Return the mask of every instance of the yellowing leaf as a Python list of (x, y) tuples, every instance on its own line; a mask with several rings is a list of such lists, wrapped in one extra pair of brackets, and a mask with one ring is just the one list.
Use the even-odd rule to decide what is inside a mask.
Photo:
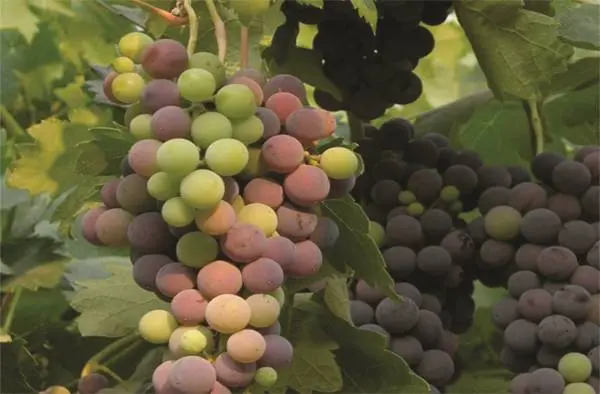
[(70, 5), (64, 4), (66, 2), (63, 0), (28, 0), (30, 6), (35, 7), (45, 12), (54, 12), (59, 13), (63, 15), (71, 17), (76, 14), (71, 10)]
[(378, 14), (376, 6), (374, 0), (351, 0), (352, 5), (356, 10), (359, 15), (368, 23), (374, 34), (377, 28)]
[(26, 1), (22, 0), (0, 0), (0, 8), (2, 11), (0, 14), (0, 30), (11, 29), (16, 29), (24, 36), (28, 43), (32, 42), (33, 38), (38, 31), (37, 25), (40, 20), (31, 11), (28, 6)]

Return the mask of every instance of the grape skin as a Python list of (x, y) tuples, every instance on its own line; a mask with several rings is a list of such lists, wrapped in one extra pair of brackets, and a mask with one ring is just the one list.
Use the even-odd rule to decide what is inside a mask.
[(212, 171), (201, 169), (192, 172), (183, 179), (180, 186), (180, 193), (182, 198), (192, 207), (198, 209), (210, 209), (216, 207), (225, 194), (225, 186), (221, 177)]
[(428, 350), (423, 353), (422, 359), (416, 368), (417, 373), (433, 385), (441, 387), (445, 386), (450, 380), (454, 374), (455, 367), (452, 359), (449, 355), (442, 351), (437, 349), (431, 349), (433, 350)]
[(133, 266), (132, 276), (137, 285), (146, 290), (154, 292), (158, 290), (155, 283), (158, 271), (164, 266), (173, 262), (170, 257), (159, 254), (150, 254), (142, 256), (136, 260)]
[(330, 189), (329, 179), (323, 170), (317, 167), (302, 164), (285, 178), (283, 185), (286, 197), (296, 204), (302, 206), (310, 206), (326, 199)]
[(255, 260), (261, 256), (266, 248), (267, 239), (263, 231), (253, 224), (241, 223), (237, 223), (221, 238), (221, 246), (224, 253), (235, 261), (244, 263), (250, 262)]
[(538, 288), (542, 285), (540, 278), (534, 272), (530, 271), (518, 271), (510, 276), (508, 282), (508, 291), (511, 296), (518, 300), (526, 291)]
[(166, 106), (181, 106), (181, 101), (178, 88), (176, 83), (166, 79), (154, 79), (146, 84), (141, 94), (140, 100), (142, 107), (146, 112), (153, 113)]
[(422, 228), (418, 220), (406, 215), (398, 215), (390, 220), (387, 224), (385, 230), (386, 238), (390, 245), (397, 245), (410, 247), (419, 244), (423, 238)]
[(266, 205), (258, 203), (246, 204), (237, 214), (238, 223), (244, 223), (253, 224), (262, 230), (266, 236), (270, 236), (274, 233), (278, 226), (278, 219), (277, 215), (273, 209)]
[[(281, 306), (275, 297), (267, 294), (253, 294), (246, 299), (246, 301), (250, 307), (251, 311), (250, 325), (256, 328), (268, 328), (277, 323), (280, 314)], [(263, 334), (267, 335), (264, 331)]]
[(129, 226), (134, 219), (134, 218), (131, 214), (124, 210), (119, 208), (113, 208), (103, 212), (96, 218), (94, 226), (95, 234), (98, 240), (104, 245), (114, 247), (126, 246), (129, 242), (127, 235)]
[(425, 310), (420, 310), (417, 323), (410, 333), (419, 341), (425, 349), (434, 348), (442, 336), (443, 329), (441, 320), (435, 313)]
[(182, 44), (177, 41), (170, 39), (161, 39), (156, 41), (145, 49), (143, 54), (142, 63), (144, 70), (151, 76), (156, 79), (171, 79), (179, 77), (188, 67), (189, 61), (186, 49)]
[(218, 332), (225, 334), (230, 334), (242, 330), (249, 324), (251, 316), (251, 309), (247, 302), (242, 298), (236, 295), (230, 294), (222, 294), (210, 300), (206, 308), (205, 318), (210, 327)]
[(322, 216), (318, 217), (316, 226), (310, 235), (310, 240), (314, 242), (319, 248), (323, 250), (334, 247), (340, 235), (340, 231), (338, 226), (335, 221), (327, 217)]
[(349, 305), (350, 309), (350, 314), (351, 320), (356, 327), (375, 322), (374, 321), (374, 311), (372, 307), (364, 301), (358, 300), (351, 300)]
[(193, 268), (200, 268), (215, 260), (219, 252), (218, 243), (214, 238), (204, 233), (197, 231), (193, 231), (182, 236), (177, 242), (176, 249), (177, 258), (181, 263)]
[(135, 73), (125, 73), (117, 75), (112, 81), (111, 88), (112, 96), (119, 102), (127, 104), (131, 104), (139, 100), (145, 87), (145, 81), (141, 76)]
[[(278, 92), (265, 99), (265, 107), (271, 110), (275, 113), (282, 124), (286, 124), (287, 119), (294, 112), (303, 108), (302, 102), (293, 94), (286, 92)], [(319, 127), (324, 127), (321, 119), (319, 116)]]
[(175, 245), (175, 240), (169, 230), (169, 227), (163, 219), (160, 213), (152, 212), (148, 212), (136, 216), (131, 222), (127, 229), (127, 237), (132, 247), (144, 253), (161, 253), (169, 250)]
[(319, 112), (313, 108), (298, 108), (289, 114), (285, 120), (285, 129), (288, 134), (301, 141), (306, 142), (316, 141), (325, 137), (326, 135), (323, 119)]
[(161, 211), (161, 215), (167, 224), (174, 227), (185, 227), (193, 222), (195, 213), (193, 209), (187, 205), (181, 197), (173, 197), (164, 202)]
[(268, 139), (280, 133), (281, 131), (281, 123), (275, 112), (267, 108), (263, 107), (259, 107), (256, 111), (255, 116), (259, 118), (263, 124), (263, 138)]
[(558, 243), (578, 255), (585, 255), (592, 247), (597, 240), (593, 226), (585, 221), (579, 220), (573, 220), (575, 221), (565, 222), (558, 235)]
[(553, 309), (553, 297), (550, 293), (543, 289), (531, 289), (524, 292), (519, 298), (517, 308), (519, 314), (526, 319), (532, 322), (538, 322), (552, 313)]
[(257, 106), (259, 106), (263, 103), (264, 99), (264, 95), (261, 87), (254, 79), (244, 76), (235, 76), (229, 79), (228, 83), (237, 84), (241, 84), (247, 86), (253, 93), (255, 97), (255, 101)]
[(262, 367), (266, 366), (271, 367), (277, 370), (287, 367), (291, 364), (293, 356), (293, 347), (287, 339), (278, 335), (266, 335), (264, 337), (266, 344), (265, 352), (257, 364)]
[(262, 85), (266, 101), (277, 92), (288, 92), (295, 96), (303, 103), (307, 103), (307, 94), (306, 89), (302, 81), (293, 75), (287, 74), (278, 74)]
[(574, 272), (570, 279), (570, 283), (573, 285), (578, 285), (587, 290), (591, 294), (596, 294), (600, 293), (600, 271), (594, 267), (581, 265)]
[(177, 322), (173, 316), (168, 311), (160, 310), (153, 310), (146, 313), (139, 321), (138, 326), (138, 330), (141, 336), (147, 341), (153, 344), (167, 344), (170, 336), (177, 327)]
[(236, 361), (244, 364), (253, 363), (259, 360), (264, 355), (266, 348), (266, 342), (263, 336), (255, 330), (249, 329), (245, 329), (231, 335), (227, 340), (226, 349), (229, 356)]
[(174, 262), (165, 265), (157, 272), (156, 281), (156, 286), (159, 292), (165, 296), (171, 298), (175, 297), (179, 293), (187, 289), (193, 289), (195, 286), (195, 276), (193, 271), (189, 268), (179, 263)]
[(161, 145), (156, 154), (156, 158), (158, 166), (161, 170), (175, 176), (182, 176), (188, 174), (196, 169), (200, 162), (200, 157), (198, 148), (191, 141), (181, 138), (175, 138), (167, 141)]
[(262, 257), (245, 266), (242, 270), (242, 278), (244, 287), (248, 290), (254, 293), (268, 293), (274, 291), (284, 283), (284, 272), (281, 266), (273, 260)]
[(179, 192), (179, 180), (165, 172), (161, 171), (152, 175), (148, 180), (146, 184), (147, 191), (150, 196), (160, 201), (165, 201), (178, 196)]
[(208, 302), (202, 295), (200, 292), (194, 289), (186, 289), (173, 297), (170, 304), (171, 313), (181, 325), (190, 326), (199, 324), (203, 322), (205, 318), (205, 313)]
[(204, 156), (204, 159), (209, 168), (216, 173), (222, 176), (233, 176), (239, 174), (247, 166), (249, 159), (249, 155), (248, 150), (245, 145), (236, 139), (224, 138), (213, 142), (207, 149)]
[(277, 216), (277, 232), (281, 235), (288, 237), (301, 239), (310, 236), (316, 228), (318, 221), (318, 217), (314, 213), (301, 210), (290, 205), (286, 204), (278, 208), (276, 212)]
[(208, 264), (201, 268), (197, 275), (196, 281), (198, 289), (202, 295), (208, 299), (214, 298), (222, 294), (236, 294), (242, 289), (242, 274), (236, 266), (226, 261), (218, 260)]
[(422, 346), (418, 339), (414, 337), (410, 336), (393, 337), (390, 343), (390, 350), (395, 353), (401, 357), (406, 361), (408, 365), (412, 367), (416, 367), (422, 360), (424, 351)]
[(151, 128), (153, 136), (160, 141), (167, 141), (172, 139), (189, 137), (192, 123), (190, 116), (185, 110), (177, 106), (166, 106), (159, 109), (152, 115), (151, 122)]
[(568, 279), (577, 268), (578, 267), (578, 263), (576, 255), (568, 249), (561, 246), (553, 246), (545, 249), (538, 255), (537, 264), (538, 271), (545, 277), (550, 279), (559, 281)]
[(582, 287), (574, 285), (566, 285), (554, 293), (552, 297), (552, 308), (555, 314), (559, 314), (567, 317), (573, 320), (580, 320), (586, 316), (590, 306), (591, 300), (591, 295)]
[(217, 206), (217, 207), (211, 210), (198, 211), (194, 220), (197, 227), (203, 232), (212, 236), (219, 236), (224, 234), (236, 223), (236, 214), (232, 205), (225, 201), (221, 200)]
[(156, 154), (162, 143), (158, 141), (149, 139), (144, 139), (146, 140), (137, 141), (130, 149), (128, 153), (128, 161), (132, 169), (138, 174), (145, 177), (149, 177), (159, 170), (156, 160)]
[(432, 275), (441, 275), (445, 273), (450, 269), (452, 262), (450, 254), (443, 248), (439, 246), (428, 246), (420, 250), (416, 257), (417, 263), (417, 267), (422, 271)]
[(212, 97), (216, 89), (216, 81), (213, 75), (209, 71), (199, 68), (191, 68), (184, 71), (179, 77), (177, 83), (181, 96), (187, 100), (193, 102), (200, 102), (208, 100)]
[(358, 170), (359, 162), (355, 153), (347, 148), (341, 147), (334, 147), (328, 149), (321, 154), (320, 162), (321, 166), (329, 178), (338, 180), (345, 179), (352, 177), (356, 172)]
[(557, 190), (566, 194), (581, 195), (591, 185), (591, 174), (588, 168), (584, 164), (571, 160), (565, 160), (556, 165), (552, 171), (552, 184)]
[(291, 277), (299, 278), (306, 277), (316, 274), (322, 266), (323, 258), (321, 251), (315, 243), (309, 240), (302, 241), (295, 244), (294, 258), (292, 264), (286, 269), (286, 273)]
[(545, 318), (539, 323), (538, 336), (539, 340), (544, 344), (556, 349), (564, 348), (570, 345), (577, 338), (577, 330), (575, 325), (572, 320), (564, 316), (558, 315), (552, 315)]
[(120, 206), (127, 211), (133, 214), (140, 214), (144, 212), (153, 211), (156, 207), (156, 201), (149, 194), (147, 190), (147, 179), (137, 174), (130, 174), (121, 180), (116, 191), (116, 199)]
[(230, 120), (223, 115), (217, 112), (207, 112), (195, 118), (191, 125), (191, 135), (194, 143), (203, 149), (207, 148), (215, 141), (226, 138), (231, 138), (233, 135), (233, 126)]
[(245, 364), (239, 363), (234, 360), (226, 353), (222, 353), (217, 358), (214, 364), (214, 369), (215, 369), (218, 381), (230, 388), (241, 388), (250, 384), (254, 378), (256, 370), (256, 364), (254, 363)]
[(199, 393), (209, 393), (217, 380), (217, 375), (211, 363), (204, 359), (198, 356), (186, 356), (177, 360), (171, 365), (168, 378), (171, 386), (177, 391), (188, 394)]
[(93, 245), (102, 246), (103, 244), (98, 237), (95, 226), (97, 220), (99, 216), (107, 210), (105, 207), (97, 207), (89, 210), (84, 214), (81, 220), (81, 228), (82, 234), (85, 240)]
[(267, 178), (253, 178), (244, 188), (243, 195), (245, 203), (259, 203), (264, 204), (274, 209), (276, 209), (283, 203), (284, 197), (283, 187), (275, 181)]
[(288, 135), (281, 134), (270, 138), (264, 143), (261, 149), (261, 156), (267, 166), (274, 171), (279, 173), (286, 174), (290, 173), (297, 169), (304, 161), (304, 149), (299, 141)]
[(377, 323), (383, 327), (387, 331), (395, 335), (401, 335), (409, 331), (417, 324), (419, 315), (419, 310), (416, 304), (410, 298), (405, 298), (400, 302), (398, 302), (389, 298), (384, 298), (377, 306), (375, 313)]
[(256, 116), (250, 116), (250, 117), (240, 120), (233, 122), (232, 127), (232, 137), (246, 145), (249, 145), (260, 140), (264, 134), (264, 126), (260, 119)]
[(217, 110), (228, 118), (234, 120), (238, 120), (245, 119), (251, 116), (255, 113), (256, 109), (255, 97), (251, 89), (244, 85), (240, 84), (230, 84), (222, 87), (215, 96), (215, 105)]
[(504, 330), (504, 343), (515, 351), (524, 354), (534, 354), (537, 350), (538, 346), (538, 342), (537, 338), (538, 334), (538, 325), (523, 319), (519, 319), (510, 323)]
[(167, 360), (157, 366), (152, 375), (152, 384), (154, 389), (158, 392), (167, 392), (174, 389), (170, 385), (168, 378), (169, 374), (173, 361)]
[(107, 387), (108, 387), (109, 383), (108, 379), (104, 376), (98, 373), (91, 373), (79, 379), (77, 386), (77, 392), (80, 394), (94, 394)]
[(226, 71), (224, 66), (216, 55), (210, 52), (196, 52), (190, 57), (189, 62), (189, 68), (200, 68), (210, 72), (213, 76), (216, 82), (216, 86), (222, 86), (226, 79)]

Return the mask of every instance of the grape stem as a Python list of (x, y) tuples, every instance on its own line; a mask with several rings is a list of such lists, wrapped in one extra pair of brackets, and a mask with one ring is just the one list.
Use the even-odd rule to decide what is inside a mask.
[(101, 371), (112, 377), (115, 381), (117, 381), (118, 385), (125, 388), (126, 386), (126, 382), (116, 373), (113, 370), (106, 366), (101, 364), (97, 364), (96, 369), (97, 371)]
[(249, 31), (247, 26), (242, 24), (241, 27), (240, 34), (241, 56), (240, 61), (242, 69), (247, 67), (249, 62), (249, 47), (248, 43), (249, 37)]
[(22, 287), (18, 287), (15, 291), (13, 297), (7, 302), (9, 303), (8, 307), (8, 311), (5, 319), (0, 329), (0, 335), (5, 336), (6, 334), (8, 340), (5, 341), (3, 337), (1, 342), (11, 342), (10, 332), (12, 323), (16, 312), (18, 302), (21, 296), (23, 289)]
[(160, 8), (156, 7), (141, 0), (129, 0), (133, 3), (143, 8), (148, 10), (157, 16), (161, 18), (171, 25), (179, 26), (184, 25), (188, 22), (188, 18), (180, 17), (176, 16), (169, 12)]
[(544, 133), (542, 121), (540, 114), (537, 100), (533, 99), (527, 100), (527, 105), (529, 108), (529, 121), (531, 126), (534, 154), (535, 155), (542, 153), (544, 150)]
[(124, 347), (128, 347), (130, 344), (140, 340), (141, 339), (138, 333), (134, 333), (119, 339), (107, 346), (90, 358), (84, 366), (81, 372), (81, 377), (84, 377), (92, 373), (95, 367), (100, 364), (101, 361), (109, 357), (113, 353), (117, 352)]
[(189, 36), (187, 48), (188, 55), (192, 56), (195, 51), (196, 46), (198, 37), (198, 18), (194, 9), (191, 4), (191, 0), (184, 0), (183, 4), (189, 20)]
[(210, 14), (212, 22), (215, 28), (215, 35), (217, 43), (218, 51), (218, 57), (222, 64), (225, 60), (227, 49), (227, 34), (223, 20), (219, 16), (214, 0), (205, 0), (206, 5)]
[(30, 140), (29, 136), (23, 128), (19, 124), (16, 120), (4, 105), (0, 105), (0, 119), (2, 126), (6, 129), (8, 138), (25, 139)]
[(351, 142), (356, 142), (360, 140), (365, 137), (365, 134), (363, 124), (361, 120), (349, 111), (347, 111), (348, 124), (350, 129), (350, 138)]

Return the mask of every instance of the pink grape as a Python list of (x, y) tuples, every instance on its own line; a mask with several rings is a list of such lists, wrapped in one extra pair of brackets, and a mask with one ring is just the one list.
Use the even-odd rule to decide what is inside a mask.
[(276, 172), (285, 174), (290, 173), (297, 169), (304, 161), (304, 149), (302, 145), (298, 140), (291, 136), (282, 134), (270, 138), (262, 145), (261, 156), (267, 166), (271, 169)]
[(204, 321), (206, 308), (208, 303), (199, 291), (195, 289), (187, 289), (180, 292), (171, 300), (170, 307), (172, 313), (179, 323), (186, 326), (198, 325)]
[(208, 300), (223, 294), (236, 294), (242, 289), (242, 274), (236, 266), (226, 261), (218, 260), (206, 265), (198, 272), (196, 282), (199, 290)]
[(250, 262), (260, 257), (264, 251), (266, 247), (267, 238), (261, 229), (252, 224), (242, 223), (237, 223), (221, 238), (221, 244), (223, 252), (232, 259), (237, 262), (244, 263)]
[(271, 367), (275, 369), (281, 369), (290, 365), (293, 357), (293, 347), (287, 339), (278, 335), (267, 335), (264, 337), (266, 344), (265, 353), (258, 362), (258, 366), (264, 366)]
[(170, 263), (175, 263), (169, 256), (158, 254), (148, 254), (138, 258), (135, 262), (133, 268), (133, 278), (137, 285), (146, 290), (154, 292), (158, 290), (156, 286), (156, 277), (160, 269), (164, 266)]
[(309, 206), (322, 201), (326, 199), (330, 189), (329, 179), (322, 169), (317, 167), (303, 164), (285, 178), (284, 183), (284, 190), (287, 197), (296, 204), (302, 206)]
[(156, 278), (156, 285), (160, 293), (167, 297), (172, 298), (176, 296), (179, 293), (187, 289), (193, 289), (195, 286), (195, 278), (194, 271), (180, 263), (174, 262), (164, 265), (158, 272)]
[(244, 287), (248, 290), (254, 293), (268, 293), (275, 290), (283, 284), (284, 280), (284, 272), (281, 266), (273, 260), (262, 257), (245, 266), (242, 270), (242, 278)]
[(267, 239), (266, 246), (262, 256), (266, 258), (271, 259), (279, 264), (285, 271), (294, 262), (295, 248), (295, 244), (288, 238), (280, 236), (275, 236)]
[(296, 243), (294, 260), (290, 267), (288, 267), (286, 273), (293, 277), (305, 277), (313, 275), (317, 273), (322, 265), (323, 259), (322, 253), (318, 246), (312, 241), (309, 240)]

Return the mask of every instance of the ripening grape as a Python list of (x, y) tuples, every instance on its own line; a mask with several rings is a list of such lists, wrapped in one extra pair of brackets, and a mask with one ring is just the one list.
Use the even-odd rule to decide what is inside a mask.
[(112, 247), (117, 247), (126, 246), (128, 243), (127, 230), (134, 217), (128, 212), (119, 208), (114, 208), (102, 212), (96, 219), (94, 227), (97, 239), (104, 245)]
[(120, 102), (127, 104), (133, 103), (139, 100), (142, 95), (142, 92), (145, 86), (145, 81), (138, 73), (124, 73), (116, 76), (111, 84), (112, 95)]
[(281, 123), (279, 119), (275, 113), (271, 110), (267, 108), (263, 107), (258, 107), (255, 114), (261, 121), (263, 124), (263, 138), (268, 139), (280, 133), (281, 131)]
[(266, 348), (266, 343), (264, 337), (257, 331), (250, 329), (245, 329), (235, 333), (228, 338), (226, 347), (228, 355), (236, 361), (244, 364), (256, 362), (263, 356)]
[(285, 178), (283, 186), (286, 196), (294, 203), (301, 206), (309, 206), (322, 201), (326, 199), (330, 189), (330, 185), (328, 177), (322, 169), (313, 166), (302, 164)]
[(163, 171), (161, 171), (153, 174), (148, 180), (146, 186), (149, 195), (160, 201), (165, 201), (171, 198), (178, 196), (179, 193), (180, 179)]
[(262, 367), (263, 366), (271, 367), (275, 369), (281, 369), (290, 365), (293, 357), (293, 347), (287, 339), (278, 335), (266, 335), (264, 337), (266, 344), (266, 348), (264, 354), (258, 362), (257, 364)]
[(167, 141), (173, 139), (187, 138), (190, 134), (191, 124), (191, 119), (187, 111), (177, 106), (166, 106), (159, 109), (152, 115), (151, 126), (152, 131), (155, 138), (161, 141)]
[(112, 71), (104, 78), (103, 83), (103, 92), (107, 99), (112, 102), (115, 103), (119, 103), (119, 100), (116, 99), (113, 94), (112, 89), (112, 84), (114, 80), (119, 74), (116, 72)]
[[(265, 107), (273, 111), (277, 116), (282, 124), (285, 124), (288, 118), (294, 112), (303, 108), (303, 104), (296, 96), (290, 93), (286, 92), (279, 92), (274, 94), (266, 100)], [(319, 127), (323, 128), (323, 124), (321, 119), (319, 117)]]
[(91, 373), (86, 375), (79, 379), (77, 386), (77, 390), (78, 394), (95, 394), (104, 389), (108, 387), (109, 383), (108, 379), (104, 376), (98, 373)]
[(155, 210), (156, 206), (156, 201), (148, 194), (147, 187), (147, 179), (135, 173), (122, 178), (116, 190), (116, 199), (120, 207), (134, 214)]
[(256, 106), (255, 99), (251, 89), (244, 85), (238, 84), (231, 84), (222, 87), (217, 93), (215, 97), (215, 103), (217, 111), (229, 118), (234, 120), (245, 119), (255, 114)]
[(236, 223), (231, 228), (221, 239), (221, 247), (223, 252), (232, 259), (237, 262), (250, 262), (255, 260), (260, 257), (266, 248), (267, 238), (262, 230), (253, 224), (243, 223)]
[(268, 293), (277, 289), (284, 283), (284, 272), (281, 266), (272, 259), (262, 257), (244, 266), (242, 270), (242, 277), (244, 288), (253, 293)]
[(132, 32), (123, 36), (119, 41), (118, 45), (118, 49), (120, 54), (129, 58), (137, 63), (141, 63), (141, 58), (146, 48), (155, 41), (149, 36), (141, 32)]
[(252, 79), (248, 77), (242, 76), (235, 76), (230, 79), (229, 83), (234, 84), (241, 84), (246, 86), (253, 92), (255, 99), (256, 105), (259, 106), (262, 104), (264, 98), (263, 93), (261, 86), (257, 82)]
[(135, 72), (135, 63), (129, 58), (125, 56), (119, 56), (121, 57), (117, 57), (112, 63), (113, 70), (120, 74), (123, 73)]
[(272, 208), (264, 204), (258, 203), (251, 203), (244, 206), (237, 215), (238, 222), (252, 224), (256, 226), (262, 230), (266, 236), (272, 235), (278, 227), (278, 216)]
[(233, 126), (232, 137), (237, 140), (240, 141), (246, 145), (249, 145), (259, 140), (263, 137), (264, 131), (264, 126), (262, 122), (258, 117), (253, 115), (245, 119), (233, 122)]
[(202, 393), (210, 393), (215, 383), (217, 378), (215, 370), (210, 362), (198, 356), (186, 356), (179, 359), (173, 363), (170, 369), (168, 378), (171, 386), (178, 392), (187, 394)]
[(287, 204), (285, 204), (277, 209), (277, 229), (278, 233), (284, 236), (298, 239), (305, 238), (311, 235), (317, 226), (318, 220), (318, 216), (309, 210), (302, 210)]
[(209, 303), (206, 309), (206, 321), (212, 329), (224, 334), (230, 334), (244, 329), (249, 323), (251, 315), (251, 310), (247, 302), (242, 298), (236, 295), (230, 294), (222, 294), (212, 299)]
[(151, 291), (157, 291), (155, 282), (158, 271), (165, 265), (173, 262), (169, 256), (158, 254), (147, 254), (135, 260), (132, 273), (133, 278), (137, 285), (146, 290)]
[(148, 82), (142, 92), (140, 102), (144, 110), (148, 112), (153, 113), (159, 109), (168, 106), (181, 106), (181, 101), (177, 85), (175, 82), (164, 79), (156, 79)]
[(189, 60), (189, 68), (198, 68), (203, 69), (210, 72), (213, 76), (215, 80), (217, 87), (223, 85), (226, 79), (226, 72), (225, 68), (216, 55), (212, 53), (208, 52), (197, 52), (192, 55)]
[(217, 88), (215, 79), (211, 72), (200, 68), (190, 68), (182, 73), (179, 77), (177, 82), (180, 94), (185, 99), (191, 102), (201, 102), (209, 100), (213, 96), (216, 89)]
[(244, 187), (243, 196), (245, 202), (250, 204), (253, 203), (260, 203), (268, 206), (275, 210), (283, 203), (284, 197), (283, 187), (275, 181), (267, 178), (254, 178)]
[(71, 394), (71, 393), (66, 387), (57, 385), (55, 385), (49, 387), (45, 390), (39, 393), (40, 394)]
[(182, 181), (180, 187), (180, 194), (187, 203), (194, 208), (199, 209), (211, 209), (217, 206), (219, 202), (224, 196), (225, 188), (224, 182), (220, 176), (209, 170), (201, 169), (193, 172), (186, 176)]
[(218, 381), (217, 381), (213, 387), (213, 388), (210, 394), (232, 394), (231, 390), (224, 385)]
[(168, 251), (174, 246), (175, 240), (174, 236), (170, 233), (169, 228), (159, 212), (147, 212), (136, 216), (131, 222), (127, 230), (127, 236), (132, 247), (140, 252), (147, 253), (164, 253)]
[(223, 294), (236, 294), (242, 289), (242, 274), (236, 266), (226, 261), (218, 260), (205, 265), (198, 273), (196, 280), (198, 289), (206, 299), (211, 299)]
[(152, 383), (153, 387), (156, 392), (162, 392), (174, 389), (170, 385), (168, 377), (173, 361), (168, 360), (163, 362), (158, 366), (157, 366), (152, 375)]
[(194, 119), (191, 128), (192, 139), (197, 145), (203, 149), (208, 148), (211, 144), (220, 139), (232, 138), (233, 128), (231, 121), (223, 115), (217, 112), (207, 112)]
[(218, 243), (215, 239), (208, 235), (198, 231), (194, 231), (184, 235), (177, 241), (176, 251), (177, 257), (180, 262), (190, 267), (197, 268), (201, 268), (210, 262), (215, 260), (219, 251)]
[(224, 234), (236, 223), (236, 214), (231, 204), (225, 201), (221, 200), (214, 209), (199, 211), (196, 213), (195, 222), (198, 228), (205, 233), (214, 236), (219, 236)]
[(129, 123), (129, 129), (131, 134), (138, 140), (150, 139), (154, 137), (153, 136), (151, 127), (151, 123), (152, 115), (146, 114), (139, 114), (132, 119)]
[(322, 264), (323, 260), (322, 252), (316, 244), (309, 240), (296, 243), (294, 257), (292, 264), (287, 268), (286, 273), (293, 277), (305, 277), (316, 274), (319, 270)]
[(95, 226), (97, 220), (99, 216), (107, 210), (105, 207), (96, 207), (87, 211), (83, 216), (81, 222), (81, 228), (82, 234), (85, 240), (94, 245), (100, 246), (104, 244), (98, 238)]
[(246, 299), (251, 311), (251, 315), (249, 324), (254, 327), (259, 328), (263, 328), (268, 327), (276, 323), (280, 315), (281, 305), (274, 296), (266, 294), (253, 294)]
[(253, 68), (242, 68), (234, 73), (231, 78), (231, 81), (236, 78), (241, 77), (245, 77), (250, 79), (257, 83), (261, 88), (266, 84), (266, 79), (262, 72)]
[(235, 362), (225, 351), (216, 358), (214, 365), (217, 375), (218, 381), (230, 388), (240, 388), (248, 386), (252, 381), (254, 377), (256, 369), (256, 363), (250, 363), (246, 364)]
[(357, 172), (359, 164), (358, 158), (354, 152), (344, 147), (333, 147), (328, 149), (321, 154), (320, 163), (321, 167), (325, 172), (329, 178), (336, 179), (344, 179), (349, 178)]
[(204, 159), (208, 167), (213, 171), (222, 176), (231, 176), (239, 174), (246, 166), (249, 160), (249, 155), (247, 147), (241, 142), (235, 139), (229, 138), (224, 138), (213, 142), (206, 150)]
[(276, 172), (285, 174), (293, 171), (299, 167), (304, 161), (304, 149), (301, 143), (296, 139), (288, 135), (282, 134), (269, 138), (263, 145), (261, 151), (261, 155), (266, 165)]
[(560, 374), (564, 377), (566, 381), (570, 383), (585, 382), (590, 376), (592, 372), (592, 364), (590, 360), (586, 355), (579, 353), (572, 352), (564, 355), (560, 360), (557, 368)]
[(496, 240), (507, 241), (512, 239), (519, 235), (520, 226), (522, 218), (519, 212), (513, 208), (508, 206), (499, 206), (491, 209), (484, 217), (484, 224), (486, 233)]
[(192, 355), (193, 354), (197, 354), (203, 351), (208, 345), (208, 341), (204, 333), (200, 331), (196, 330), (188, 330), (183, 333), (180, 339), (179, 347), (183, 353)]
[(594, 389), (594, 388), (591, 384), (579, 382), (577, 383), (570, 383), (566, 385), (564, 389), (563, 394), (596, 394), (598, 389)]
[(171, 313), (180, 324), (189, 326), (198, 324), (203, 322), (205, 318), (205, 312), (208, 302), (197, 289), (187, 289), (177, 294), (171, 301), (170, 304)]
[(142, 60), (142, 64), (144, 71), (148, 73), (152, 78), (159, 79), (171, 79), (179, 77), (188, 67), (188, 56), (186, 48), (180, 42), (170, 39), (161, 39), (148, 46), (144, 52)]
[(287, 118), (285, 122), (285, 128), (287, 133), (301, 141), (306, 142), (316, 141), (326, 137), (325, 124), (322, 115), (317, 109), (311, 108), (300, 108), (291, 113)]
[(310, 240), (316, 244), (322, 249), (327, 249), (333, 247), (336, 243), (339, 236), (340, 232), (339, 228), (335, 221), (327, 217), (319, 217), (315, 228), (310, 235)]
[(256, 371), (255, 378), (255, 382), (264, 387), (272, 387), (277, 381), (278, 375), (276, 370), (270, 367), (261, 367)]
[(128, 161), (131, 167), (136, 173), (145, 177), (149, 177), (158, 171), (158, 166), (156, 157), (158, 149), (162, 146), (162, 142), (150, 139), (145, 139), (136, 142), (130, 149), (128, 153)]
[(285, 270), (293, 263), (295, 248), (295, 244), (288, 238), (280, 236), (274, 236), (267, 239), (266, 246), (261, 256), (274, 260), (276, 262)]
[(299, 99), (303, 103), (307, 103), (307, 92), (303, 82), (298, 78), (289, 74), (279, 74), (270, 79), (269, 81), (264, 84), (263, 89), (265, 96), (265, 101), (278, 92), (286, 92), (290, 93)]
[(193, 270), (180, 263), (174, 262), (161, 267), (156, 276), (156, 287), (161, 294), (168, 298), (172, 298), (182, 291), (189, 289), (193, 289), (195, 286), (195, 276)]
[(138, 324), (138, 330), (141, 336), (147, 341), (154, 344), (167, 344), (170, 336), (177, 327), (177, 322), (173, 316), (168, 311), (162, 310), (153, 310), (146, 313), (140, 320)]
[(195, 213), (194, 209), (187, 205), (183, 198), (179, 197), (174, 197), (165, 201), (161, 209), (162, 216), (166, 223), (174, 227), (185, 227), (194, 221)]
[(208, 327), (202, 326), (180, 326), (174, 330), (169, 339), (168, 345), (169, 351), (174, 360), (175, 359), (191, 354), (182, 349), (181, 342), (184, 334), (190, 331), (194, 331), (199, 333), (203, 335), (206, 343), (205, 348), (207, 351), (211, 351), (214, 346), (214, 339), (212, 333)]
[(200, 157), (198, 147), (192, 142), (182, 138), (175, 138), (163, 143), (157, 152), (157, 162), (160, 169), (168, 173), (176, 176), (180, 176), (191, 173), (193, 171), (197, 168), (200, 162)]

